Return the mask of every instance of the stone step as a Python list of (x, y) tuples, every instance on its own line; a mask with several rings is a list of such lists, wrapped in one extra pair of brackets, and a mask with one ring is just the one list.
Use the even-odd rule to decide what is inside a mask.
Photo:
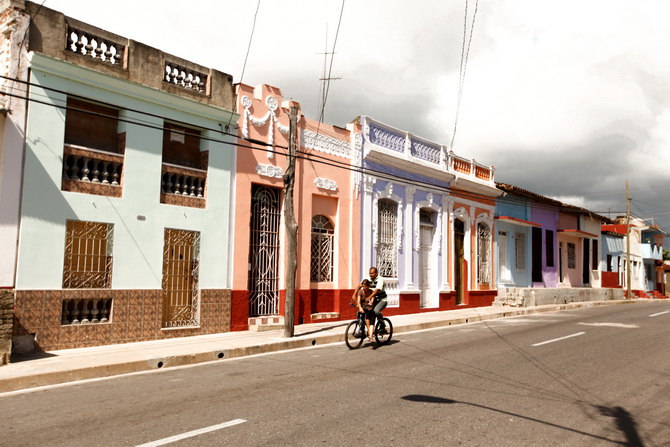
[(314, 321), (333, 319), (339, 319), (340, 315), (339, 313), (333, 312), (319, 312), (321, 313), (317, 313), (311, 314), (311, 320)]
[(284, 316), (260, 316), (258, 317), (252, 317), (248, 319), (249, 329), (251, 331), (256, 331), (258, 332), (283, 329), (284, 325)]

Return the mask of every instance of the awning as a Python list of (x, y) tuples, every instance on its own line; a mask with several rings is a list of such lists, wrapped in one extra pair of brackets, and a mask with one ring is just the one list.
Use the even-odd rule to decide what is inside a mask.
[(559, 229), (558, 232), (561, 233), (571, 236), (580, 237), (584, 237), (596, 238), (600, 237), (596, 234), (589, 233), (578, 229)]
[(509, 216), (499, 216), (494, 219), (498, 220), (512, 224), (514, 224), (527, 227), (539, 227), (542, 225), (541, 224), (529, 221), (524, 220), (517, 218)]
[(624, 254), (624, 243), (623, 238), (619, 237), (610, 237), (606, 236), (603, 238), (605, 243), (605, 247), (607, 251), (607, 254)]

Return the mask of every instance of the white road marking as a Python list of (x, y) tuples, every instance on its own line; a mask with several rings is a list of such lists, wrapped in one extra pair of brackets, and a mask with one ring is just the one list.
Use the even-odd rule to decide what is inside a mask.
[(171, 443), (184, 439), (196, 436), (243, 423), (247, 421), (243, 419), (236, 419), (224, 423), (207, 427), (162, 439), (139, 445), (135, 447), (156, 447)]
[(665, 312), (661, 312), (649, 315), (649, 317), (655, 317), (661, 315), (670, 313), (670, 311), (663, 311)]
[(540, 346), (546, 344), (555, 342), (578, 336), (583, 335), (586, 333), (584, 332), (580, 332), (566, 336), (538, 343), (532, 345), (533, 347)]
[(585, 323), (581, 322), (577, 324), (580, 325), (590, 326), (601, 327), (609, 327), (630, 328), (640, 328), (638, 327), (640, 326), (631, 324), (615, 323), (610, 322), (596, 323)]

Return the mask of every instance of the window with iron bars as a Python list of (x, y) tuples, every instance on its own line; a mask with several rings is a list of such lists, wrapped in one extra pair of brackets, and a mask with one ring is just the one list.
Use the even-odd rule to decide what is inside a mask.
[(95, 222), (68, 220), (66, 224), (66, 234), (63, 276), (63, 288), (111, 288), (112, 263), (113, 224)]
[(478, 243), (478, 266), (477, 277), (479, 284), (488, 284), (492, 281), (490, 280), (491, 258), (491, 232), (487, 224), (479, 223), (477, 227)]
[(380, 200), (378, 203), (378, 235), (377, 264), (378, 272), (382, 277), (393, 278), (397, 278), (398, 274), (397, 263), (398, 255), (397, 232), (398, 206), (395, 202), (388, 200)]
[(311, 255), (310, 281), (315, 282), (329, 282), (333, 281), (334, 262), (334, 227), (331, 221), (326, 216), (320, 215), (315, 215), (312, 220)]

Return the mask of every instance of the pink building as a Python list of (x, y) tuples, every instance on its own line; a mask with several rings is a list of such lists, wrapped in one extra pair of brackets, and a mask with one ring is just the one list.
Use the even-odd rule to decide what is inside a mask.
[[(237, 87), (238, 134), (239, 140), (235, 181), (235, 236), (232, 247), (233, 275), (231, 330), (244, 330), (250, 327), (283, 323), (285, 290), (286, 236), (283, 212), (283, 176), (288, 164), (287, 156), (290, 106), (299, 103), (283, 100), (280, 89), (266, 85), (248, 86), (240, 83)], [(307, 119), (298, 112), (298, 142), (294, 197), (294, 206), (298, 229), (298, 248), (295, 315), (295, 324), (307, 323), (319, 320), (348, 318), (354, 314), (348, 304), (360, 267), (355, 247), (359, 246), (360, 207), (353, 191), (354, 174), (351, 170), (352, 139), (349, 130)]]

